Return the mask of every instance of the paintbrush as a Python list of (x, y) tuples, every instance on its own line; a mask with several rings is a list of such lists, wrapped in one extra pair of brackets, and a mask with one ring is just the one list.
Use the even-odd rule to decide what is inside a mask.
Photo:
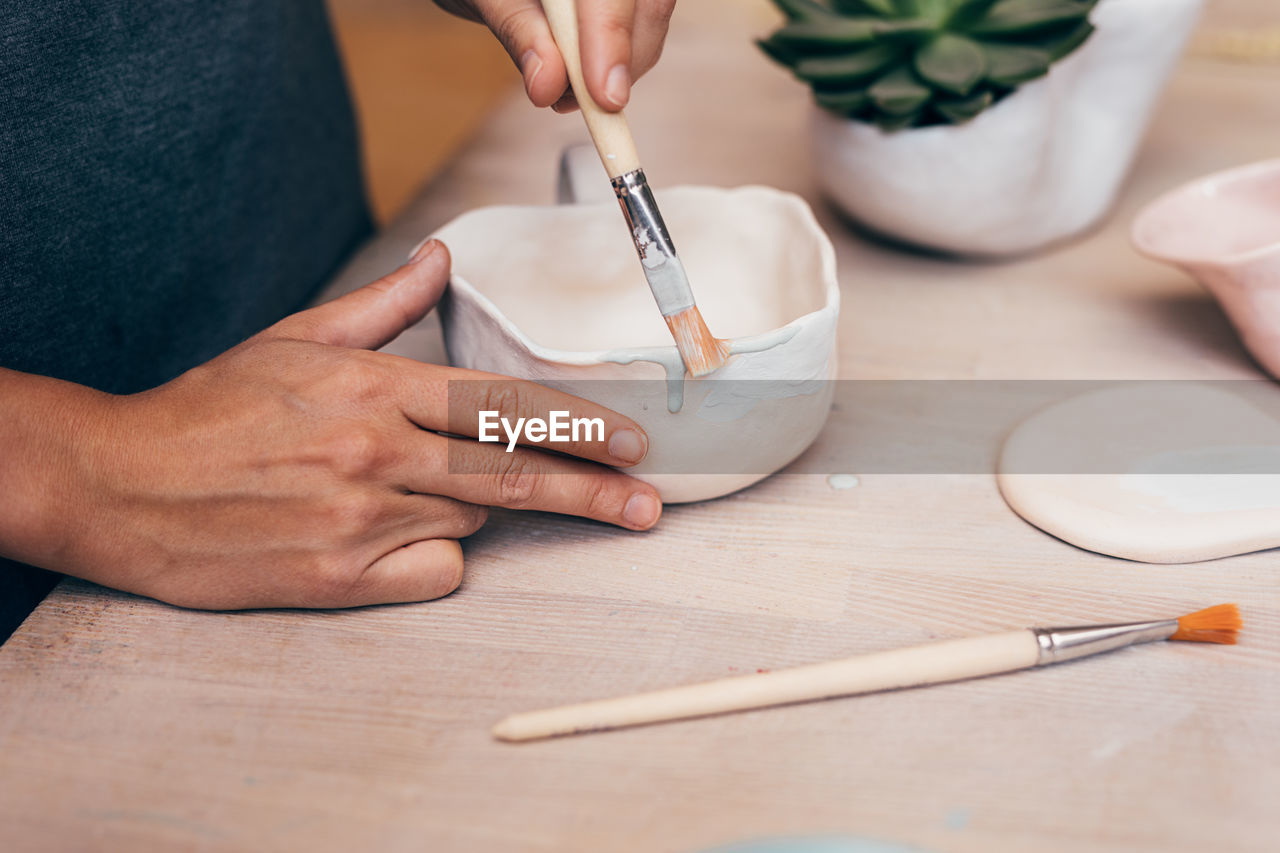
[(608, 113), (593, 100), (584, 82), (579, 47), (578, 24), (575, 0), (543, 0), (542, 4), (567, 69), (572, 89), (599, 155), (605, 167), (631, 233), (649, 286), (674, 339), (685, 368), (693, 376), (703, 376), (721, 366), (728, 357), (728, 345), (712, 335), (696, 305), (689, 282), (648, 184), (627, 121), (622, 112)]
[(1175, 619), (1057, 628), (1033, 628), (985, 636), (952, 640), (765, 673), (748, 675), (606, 700), (597, 701), (508, 716), (493, 728), (493, 735), (500, 740), (519, 741), (574, 734), (800, 702), (961, 680), (1058, 663), (1140, 643), (1169, 640), (1234, 644), (1242, 624), (1236, 604), (1222, 604)]

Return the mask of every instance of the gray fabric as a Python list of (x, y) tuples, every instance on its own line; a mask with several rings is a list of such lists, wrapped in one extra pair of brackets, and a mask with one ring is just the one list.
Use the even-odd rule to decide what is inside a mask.
[[(303, 305), (370, 229), (359, 174), (354, 122), (321, 0), (222, 0), (211, 4), (172, 0), (5, 0), (0, 5), (0, 365), (125, 394), (153, 387), (213, 356)], [(0, 639), (30, 602), (17, 602), (20, 587), (31, 587), (33, 576), (0, 563)]]

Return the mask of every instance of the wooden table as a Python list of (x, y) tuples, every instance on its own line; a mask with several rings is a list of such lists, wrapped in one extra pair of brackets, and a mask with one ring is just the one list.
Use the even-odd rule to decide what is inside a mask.
[[(1280, 582), (1275, 551), (1194, 565), (1146, 566), (1079, 551), (1030, 527), (1006, 509), (989, 475), (864, 475), (858, 488), (834, 491), (820, 475), (782, 474), (719, 502), (670, 508), (657, 531), (640, 536), (573, 519), (503, 513), (467, 544), (469, 576), (457, 594), (435, 603), (334, 612), (205, 613), (181, 610), (74, 581), (65, 582), (0, 651), (0, 850), (126, 850), (685, 851), (765, 835), (841, 833), (945, 851), (1273, 851), (1280, 842)], [(1137, 257), (1127, 246), (1126, 227), (1140, 204), (1190, 176), (1274, 155), (1280, 126), (1280, 68), (1188, 59), (1177, 74), (1114, 215), (1087, 239), (1036, 258), (999, 264), (955, 263), (903, 254), (856, 238), (815, 195), (801, 135), (806, 92), (756, 55), (748, 37), (768, 30), (773, 17), (759, 0), (684, 0), (664, 65), (637, 92), (632, 121), (656, 183), (773, 184), (811, 198), (837, 245), (842, 279), (841, 374), (848, 378), (1243, 378), (1259, 376), (1213, 302), (1193, 281)], [(1248, 628), (1236, 649), (1172, 644), (1023, 675), (522, 746), (494, 743), (487, 728), (507, 712), (1012, 626), (1181, 612), (1221, 600), (1240, 601)], [(385, 271), (423, 234), (472, 205), (551, 199), (553, 162), (562, 145), (582, 139), (578, 121), (529, 110), (514, 96), (404, 218), (351, 266), (338, 289)], [(439, 351), (430, 325), (401, 343), (414, 351)]]

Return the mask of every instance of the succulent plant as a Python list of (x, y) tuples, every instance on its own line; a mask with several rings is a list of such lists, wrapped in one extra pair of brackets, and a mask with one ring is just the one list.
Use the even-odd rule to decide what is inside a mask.
[(787, 23), (758, 45), (771, 57), (811, 85), (817, 104), (836, 114), (871, 123), (888, 130), (968, 121), (1022, 84), (1046, 74), (1052, 64), (1078, 48), (1094, 31), (1088, 16), (1098, 0), (772, 0), (788, 18)]

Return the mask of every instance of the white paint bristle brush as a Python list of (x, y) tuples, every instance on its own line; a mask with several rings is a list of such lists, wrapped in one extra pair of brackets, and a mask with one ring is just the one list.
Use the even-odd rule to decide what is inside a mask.
[(500, 740), (519, 741), (583, 733), (793, 703), (961, 680), (1062, 662), (1140, 643), (1169, 640), (1233, 644), (1242, 625), (1236, 604), (1222, 604), (1175, 619), (1061, 628), (1035, 628), (979, 637), (952, 640), (765, 673), (742, 676), (613, 699), (597, 701), (508, 716), (494, 727), (493, 735)]
[(572, 89), (625, 216), (651, 290), (675, 341), (684, 365), (692, 376), (702, 376), (720, 367), (728, 357), (728, 345), (712, 335), (696, 305), (685, 271), (678, 257), (647, 182), (624, 114), (605, 112), (591, 97), (584, 82), (579, 47), (576, 0), (543, 0), (542, 4), (568, 71)]

